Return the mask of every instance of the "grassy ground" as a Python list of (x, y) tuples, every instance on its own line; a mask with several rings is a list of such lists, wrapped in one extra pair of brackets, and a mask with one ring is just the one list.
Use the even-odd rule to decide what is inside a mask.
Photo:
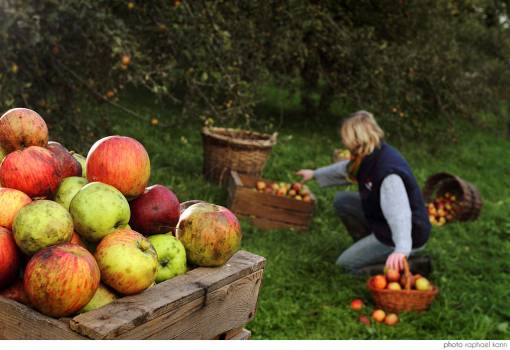
[[(266, 257), (267, 263), (257, 316), (249, 326), (255, 339), (407, 339), (510, 338), (510, 221), (508, 217), (510, 202), (510, 160), (507, 155), (510, 142), (466, 125), (456, 144), (447, 139), (435, 139), (424, 145), (411, 141), (398, 147), (410, 162), (421, 184), (431, 173), (446, 170), (454, 173), (478, 185), (486, 202), (481, 218), (477, 222), (452, 224), (442, 228), (435, 228), (426, 250), (433, 258), (434, 270), (431, 279), (441, 287), (441, 294), (429, 312), (418, 314), (403, 314), (399, 325), (393, 328), (382, 326), (365, 327), (357, 322), (357, 316), (347, 307), (353, 298), (361, 297), (369, 301), (364, 279), (349, 277), (333, 264), (336, 258), (352, 242), (331, 208), (331, 202), (337, 188), (322, 189), (310, 184), (318, 199), (318, 208), (310, 232), (303, 234), (287, 230), (262, 232), (243, 221), (244, 236), (243, 248)], [(145, 117), (140, 120), (128, 116), (123, 112), (107, 106), (89, 111), (91, 116), (108, 119), (116, 133), (135, 137), (143, 142), (151, 156), (152, 166), (152, 183), (161, 183), (172, 187), (181, 200), (204, 199), (221, 204), (226, 204), (226, 191), (205, 182), (201, 175), (202, 155), (199, 125), (183, 125), (169, 110), (136, 100), (129, 105)], [(276, 125), (280, 134), (279, 142), (273, 152), (265, 173), (265, 177), (282, 181), (294, 180), (293, 171), (303, 167), (311, 168), (328, 164), (332, 149), (339, 145), (333, 127), (291, 126), (282, 119)], [(167, 126), (150, 126), (149, 116), (158, 116)]]

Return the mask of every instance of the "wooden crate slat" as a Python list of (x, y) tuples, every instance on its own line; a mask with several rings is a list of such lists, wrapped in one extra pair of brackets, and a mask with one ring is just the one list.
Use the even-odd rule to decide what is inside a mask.
[(293, 227), (292, 228), (300, 231), (304, 231), (308, 230), (308, 226), (306, 225), (298, 225), (286, 223), (287, 222), (275, 221), (270, 219), (255, 217), (251, 217), (245, 216), (250, 219), (254, 225), (261, 229), (266, 230), (288, 229), (289, 227)]
[(225, 340), (249, 340), (251, 336), (251, 331), (243, 328), (240, 332), (236, 334), (231, 336), (230, 338), (226, 338)]
[(117, 339), (211, 339), (229, 329), (242, 326), (252, 320), (255, 315), (259, 290), (262, 279), (263, 271), (259, 270), (232, 283), (221, 288), (206, 294), (199, 299), (187, 304), (176, 310), (144, 323), (128, 332), (121, 334)]
[(66, 340), (77, 340), (85, 338), (69, 329), (68, 324), (60, 320), (48, 317), (35, 311), (29, 307), (12, 300), (0, 297), (0, 339), (33, 340), (38, 339), (57, 340), (61, 339)]
[(267, 207), (274, 207), (289, 210), (298, 213), (303, 213), (307, 214), (314, 210), (314, 204), (311, 202), (307, 202), (301, 201), (284, 196), (279, 196), (272, 194), (257, 191), (251, 188), (242, 187), (238, 187), (236, 193), (236, 199), (240, 198), (253, 206), (259, 205), (263, 205)]
[(145, 323), (160, 317), (166, 314), (181, 313), (184, 307), (196, 307), (201, 305), (205, 296), (235, 281), (262, 269), (265, 262), (264, 258), (245, 251), (239, 251), (224, 265), (217, 268), (197, 268), (185, 274), (159, 284), (141, 294), (122, 298), (107, 306), (75, 317), (70, 322), (71, 329), (81, 334), (94, 339), (113, 339)]

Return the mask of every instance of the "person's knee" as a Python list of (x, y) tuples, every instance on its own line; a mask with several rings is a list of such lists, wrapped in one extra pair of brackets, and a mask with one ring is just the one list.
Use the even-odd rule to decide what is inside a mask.
[(338, 257), (336, 261), (336, 265), (341, 267), (345, 269), (347, 271), (352, 273), (353, 272), (360, 268), (360, 267), (356, 259), (349, 254), (345, 254), (347, 253), (345, 252)]
[(333, 206), (335, 209), (338, 215), (342, 216), (348, 214), (352, 209), (354, 204), (355, 198), (353, 194), (354, 193), (346, 192), (337, 192), (334, 198), (333, 202)]

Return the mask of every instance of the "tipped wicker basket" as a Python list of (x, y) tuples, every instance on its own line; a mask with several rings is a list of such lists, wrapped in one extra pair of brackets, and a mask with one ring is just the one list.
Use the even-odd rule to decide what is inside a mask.
[(209, 127), (202, 128), (203, 149), (204, 153), (203, 171), (206, 179), (218, 184), (225, 184), (227, 180), (231, 170), (255, 177), (260, 177), (273, 147), (277, 141), (277, 132), (271, 135), (236, 129)]
[(439, 292), (438, 286), (433, 285), (431, 290), (427, 291), (411, 290), (411, 274), (407, 260), (408, 259), (404, 259), (404, 273), (406, 277), (406, 284), (404, 290), (377, 289), (372, 286), (371, 281), (371, 277), (368, 281), (367, 285), (377, 306), (388, 312), (393, 312), (397, 313), (409, 311), (422, 311), (427, 310)]
[(458, 207), (455, 212), (455, 219), (461, 221), (476, 220), (479, 216), (483, 206), (483, 202), (479, 191), (474, 185), (464, 180), (459, 177), (445, 172), (432, 175), (427, 179), (423, 189), (423, 195), (426, 202), (432, 201), (435, 197), (443, 195), (448, 192), (455, 195), (458, 199)]

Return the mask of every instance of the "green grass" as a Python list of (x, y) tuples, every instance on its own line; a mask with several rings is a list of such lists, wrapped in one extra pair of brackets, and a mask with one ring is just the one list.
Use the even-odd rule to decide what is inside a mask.
[[(463, 125), (456, 144), (447, 139), (436, 139), (424, 144), (418, 144), (410, 140), (402, 145), (397, 145), (409, 161), (421, 183), (431, 174), (440, 171), (449, 171), (477, 185), (481, 191), (485, 202), (482, 216), (476, 222), (458, 223), (434, 229), (426, 251), (433, 259), (434, 271), (430, 278), (439, 285), (442, 292), (429, 311), (421, 314), (401, 314), (401, 323), (394, 327), (377, 326), (366, 327), (357, 322), (357, 315), (347, 307), (353, 298), (362, 297), (372, 306), (365, 285), (365, 280), (349, 276), (333, 264), (338, 255), (353, 242), (332, 210), (331, 202), (337, 188), (322, 189), (312, 183), (311, 187), (318, 199), (317, 211), (310, 231), (304, 234), (286, 230), (263, 232), (243, 221), (243, 248), (268, 258), (256, 318), (249, 326), (255, 339), (502, 339), (510, 339), (510, 221), (508, 217), (510, 202), (510, 141), (476, 129), (468, 125)], [(142, 141), (150, 154), (152, 163), (152, 182), (170, 186), (182, 200), (203, 199), (221, 204), (226, 204), (226, 191), (204, 181), (201, 174), (202, 154), (199, 124), (187, 125), (179, 120), (172, 110), (156, 106), (150, 101), (131, 99), (129, 106), (143, 115), (142, 119), (132, 118), (108, 105), (92, 109), (89, 115), (106, 116), (115, 133), (132, 136)], [(331, 126), (305, 128), (301, 125), (289, 125), (283, 120), (279, 125), (279, 141), (272, 154), (264, 175), (268, 178), (284, 181), (295, 180), (293, 174), (298, 168), (323, 166), (329, 163), (332, 150), (339, 142)], [(167, 126), (152, 127), (149, 122), (149, 116), (158, 116)]]

